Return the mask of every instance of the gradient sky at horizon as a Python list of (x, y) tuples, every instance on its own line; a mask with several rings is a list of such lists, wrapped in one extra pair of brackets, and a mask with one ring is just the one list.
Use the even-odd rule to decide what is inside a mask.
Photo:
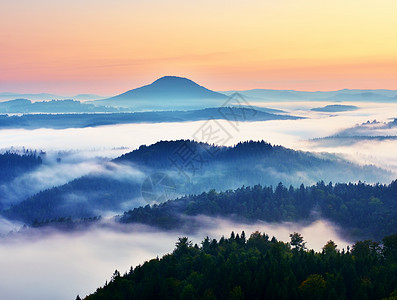
[(48, 92), (61, 94), (94, 93), (108, 95), (116, 94), (149, 83), (164, 75), (174, 75), (187, 77), (213, 90), (264, 88), (308, 90), (332, 90), (346, 88), (380, 88), (397, 89), (397, 2), (393, 0), (351, 0), (347, 1), (289, 0), (272, 1), (254, 0), (241, 1), (233, 0), (204, 1), (175, 0), (165, 1), (155, 0), (141, 1), (121, 0), (111, 1), (103, 0), (69, 1), (29, 0), (12, 1), (0, 0), (0, 92)]

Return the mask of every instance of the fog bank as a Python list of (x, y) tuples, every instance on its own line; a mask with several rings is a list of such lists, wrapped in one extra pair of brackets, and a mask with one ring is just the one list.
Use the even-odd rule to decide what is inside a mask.
[[(169, 232), (157, 231), (152, 228), (140, 225), (124, 226), (112, 225), (110, 226), (96, 226), (82, 232), (68, 233), (61, 233), (45, 229), (29, 229), (26, 233), (17, 234), (1, 239), (0, 248), (0, 298), (4, 300), (19, 300), (29, 299), (34, 300), (75, 299), (76, 295), (84, 296), (93, 292), (110, 278), (115, 269), (119, 270), (122, 274), (129, 270), (130, 266), (135, 266), (147, 260), (172, 252), (177, 238), (187, 234), (180, 232)], [(230, 221), (206, 217), (200, 217), (205, 227), (189, 237), (195, 243), (199, 243), (207, 236), (218, 239), (223, 235), (228, 238), (231, 232), (240, 233), (243, 229), (248, 236), (255, 231), (260, 231), (284, 241), (289, 241), (289, 233), (300, 232), (307, 242), (307, 247), (319, 250), (330, 239), (334, 240), (340, 249), (345, 248), (349, 242), (338, 236), (336, 228), (331, 224), (324, 221), (318, 221), (309, 225), (287, 223), (279, 224), (270, 224), (262, 222), (254, 224), (236, 224)]]

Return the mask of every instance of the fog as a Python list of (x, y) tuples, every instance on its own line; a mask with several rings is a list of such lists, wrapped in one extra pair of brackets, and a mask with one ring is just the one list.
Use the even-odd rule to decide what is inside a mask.
[(12, 221), (10, 221), (2, 217), (0, 217), (0, 238), (6, 235), (11, 232), (19, 230), (23, 224), (18, 222)]
[[(182, 232), (165, 232), (141, 225), (120, 226), (105, 221), (105, 224), (100, 224), (88, 230), (72, 233), (64, 233), (43, 229), (29, 229), (10, 236), (1, 238), (0, 243), (0, 289), (0, 299), (7, 300), (31, 299), (32, 300), (75, 299), (76, 295), (84, 296), (93, 292), (109, 280), (115, 269), (119, 270), (122, 274), (129, 270), (130, 266), (136, 266), (147, 260), (172, 252), (178, 237), (187, 235)], [(350, 243), (337, 235), (337, 228), (325, 221), (318, 221), (308, 225), (304, 225), (288, 223), (280, 224), (270, 224), (262, 222), (254, 224), (235, 224), (227, 220), (204, 217), (198, 217), (205, 226), (197, 232), (187, 236), (195, 243), (199, 243), (207, 236), (218, 239), (223, 235), (228, 238), (231, 232), (240, 233), (243, 229), (248, 236), (255, 231), (263, 232), (280, 240), (288, 242), (290, 233), (297, 232), (301, 233), (307, 242), (307, 247), (319, 250), (330, 239), (335, 241), (339, 249), (345, 248)]]
[[(110, 278), (116, 268), (122, 273), (146, 260), (171, 252), (178, 237), (185, 234), (181, 232), (164, 232), (137, 225), (122, 228), (113, 224), (102, 224), (74, 233), (64, 233), (42, 229), (30, 229), (0, 238), (0, 299), (8, 300), (29, 299), (75, 299), (76, 295), (84, 296), (92, 292)], [(205, 142), (200, 132), (201, 128), (212, 121), (151, 124), (129, 124), (77, 129), (38, 129), (34, 130), (16, 129), (0, 129), (0, 149), (25, 148), (47, 151), (42, 166), (13, 180), (12, 184), (0, 188), (8, 204), (17, 202), (43, 189), (62, 184), (91, 172), (112, 172), (116, 176), (133, 178), (143, 181), (144, 174), (130, 166), (118, 170), (109, 160), (137, 148), (143, 144), (152, 144), (161, 140), (194, 139)], [(344, 130), (375, 119), (381, 122), (389, 122), (397, 116), (397, 104), (373, 103), (343, 103), (360, 107), (356, 111), (337, 113), (314, 112), (309, 109), (336, 103), (316, 102), (277, 102), (263, 105), (270, 108), (281, 109), (291, 114), (307, 118), (298, 120), (231, 123), (225, 120), (217, 122), (223, 127), (226, 140), (208, 142), (223, 145), (234, 145), (240, 141), (253, 140), (262, 140), (298, 150), (335, 153), (361, 164), (374, 164), (397, 174), (396, 140), (379, 140), (345, 141), (328, 139), (322, 140), (310, 140), (334, 135)], [(339, 249), (344, 248), (349, 242), (338, 236), (338, 228), (325, 221), (318, 221), (309, 225), (287, 223), (279, 224), (258, 223), (254, 224), (235, 224), (230, 221), (205, 217), (198, 217), (205, 226), (190, 236), (198, 244), (206, 235), (219, 239), (222, 235), (229, 236), (231, 231), (240, 232), (245, 229), (246, 235), (258, 230), (288, 242), (290, 233), (297, 231), (303, 235), (309, 248), (319, 250), (330, 239), (335, 241)], [(22, 224), (0, 219), (0, 234), (20, 228)], [(365, 134), (395, 134), (395, 131), (369, 131)]]
[[(308, 148), (300, 144), (304, 140), (328, 136), (335, 134), (344, 129), (375, 119), (383, 122), (387, 122), (396, 117), (397, 113), (397, 104), (373, 103), (342, 103), (347, 105), (354, 104), (360, 107), (358, 111), (335, 113), (325, 113), (309, 111), (311, 108), (335, 103), (319, 102), (280, 102), (278, 103), (265, 103), (266, 107), (282, 109), (292, 114), (308, 118), (297, 120), (281, 120), (257, 122), (245, 122), (233, 123), (226, 120), (218, 121), (224, 128), (231, 138), (225, 142), (210, 141), (217, 144), (232, 145), (240, 141), (251, 140), (265, 140), (275, 144), (293, 148)], [(57, 129), (37, 129), (33, 130), (19, 129), (6, 129), (0, 130), (0, 148), (23, 147), (34, 149), (55, 150), (91, 150), (94, 155), (96, 150), (104, 152), (112, 149), (125, 147), (124, 152), (134, 149), (143, 144), (151, 144), (161, 140), (184, 139), (192, 139), (195, 134), (207, 121), (198, 121), (196, 122), (150, 124), (131, 124), (104, 126), (100, 127), (56, 130)], [(110, 151), (107, 155), (114, 158), (118, 153)]]
[(74, 179), (91, 173), (110, 175), (116, 179), (126, 178), (131, 179), (142, 180), (144, 174), (130, 166), (119, 166), (110, 162), (110, 157), (116, 157), (124, 153), (126, 149), (115, 149), (99, 150), (84, 150), (78, 151), (74, 150), (64, 151), (57, 151), (51, 150), (46, 152), (45, 155), (41, 155), (43, 162), (40, 166), (32, 171), (23, 174), (17, 177), (7, 184), (0, 185), (0, 202), (6, 205), (15, 204), (43, 190), (65, 184)]
[[(374, 164), (394, 172), (397, 164), (397, 156), (391, 154), (397, 146), (397, 141), (393, 140), (385, 142), (372, 140), (358, 143), (341, 144), (340, 140), (333, 144), (326, 144), (326, 141), (313, 143), (307, 141), (311, 139), (325, 137), (333, 135), (347, 128), (375, 119), (382, 122), (388, 122), (397, 115), (397, 104), (379, 104), (380, 107), (365, 103), (355, 104), (362, 108), (357, 111), (331, 114), (306, 111), (311, 107), (305, 107), (294, 102), (289, 109), (296, 115), (307, 117), (307, 119), (295, 120), (284, 120), (257, 122), (241, 122), (234, 126), (230, 122), (223, 120), (217, 122), (223, 126), (230, 139), (220, 141), (209, 141), (216, 144), (233, 145), (240, 141), (253, 140), (264, 140), (277, 145), (281, 145), (298, 150), (337, 153), (349, 159), (362, 164)], [(0, 148), (23, 147), (34, 149), (43, 149), (47, 151), (72, 150), (78, 150), (94, 157), (100, 154), (110, 158), (114, 158), (121, 154), (134, 150), (143, 144), (149, 145), (161, 140), (190, 139), (195, 138), (200, 141), (207, 141), (196, 134), (208, 121), (150, 124), (130, 124), (78, 129), (65, 129), (61, 130), (45, 129), (30, 130), (18, 129), (0, 130)], [(286, 103), (279, 103), (273, 107), (287, 110)], [(82, 166), (79, 170), (85, 170)], [(318, 106), (312, 103), (313, 107)]]

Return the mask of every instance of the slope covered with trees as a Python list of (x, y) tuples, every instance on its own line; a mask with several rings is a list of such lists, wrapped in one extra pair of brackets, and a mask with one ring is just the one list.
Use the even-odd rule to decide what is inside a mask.
[(40, 156), (34, 151), (26, 150), (23, 154), (19, 154), (8, 151), (6, 153), (0, 154), (0, 184), (11, 180), (22, 173), (29, 171), (33, 169), (42, 164), (42, 160)]
[(388, 236), (380, 243), (369, 240), (357, 242), (350, 249), (339, 251), (334, 241), (329, 241), (320, 253), (306, 250), (303, 238), (297, 233), (291, 234), (291, 243), (278, 242), (274, 237), (270, 239), (268, 235), (254, 232), (247, 241), (244, 231), (241, 235), (232, 233), (229, 239), (223, 237), (218, 241), (207, 237), (200, 245), (194, 245), (185, 237), (179, 238), (174, 251), (170, 254), (154, 259), (134, 268), (122, 276), (117, 269), (113, 275), (111, 281), (91, 295), (86, 297), (85, 300), (108, 299), (116, 300), (137, 299), (309, 299), (387, 299), (395, 299), (397, 292), (397, 235)]
[(280, 183), (275, 189), (258, 185), (251, 187), (245, 187), (218, 193), (214, 190), (197, 195), (193, 195), (156, 205), (136, 208), (125, 213), (119, 220), (123, 223), (142, 223), (166, 229), (172, 229), (181, 228), (192, 229), (195, 223), (193, 218), (188, 217), (200, 215), (225, 217), (251, 221), (283, 222), (312, 221), (320, 216), (337, 224), (342, 228), (344, 235), (357, 239), (368, 238), (380, 239), (386, 235), (397, 233), (397, 181), (393, 181), (390, 185), (377, 185), (373, 186), (361, 183), (355, 184), (325, 184), (321, 182), (314, 186), (295, 188), (291, 187), (287, 188)]
[(7, 186), (10, 185), (15, 178), (22, 175), (27, 172), (31, 171), (38, 167), (42, 164), (42, 160), (40, 156), (34, 151), (28, 150), (24, 150), (22, 154), (17, 153), (8, 151), (0, 155), (0, 210), (3, 209), (8, 201), (7, 190)]
[[(21, 220), (28, 223), (71, 216), (76, 218), (98, 216), (103, 211), (123, 211), (141, 206), (149, 200), (141, 196), (144, 180), (154, 174), (163, 174), (169, 177), (174, 187), (172, 198), (188, 194), (197, 194), (213, 189), (222, 190), (235, 189), (244, 185), (249, 186), (259, 184), (276, 186), (280, 182), (290, 185), (312, 184), (320, 180), (338, 182), (345, 182), (362, 180), (371, 182), (375, 180), (385, 182), (389, 181), (390, 174), (383, 170), (372, 166), (359, 166), (334, 156), (319, 156), (306, 152), (296, 151), (279, 146), (273, 146), (264, 142), (250, 142), (240, 143), (233, 147), (221, 147), (186, 140), (162, 141), (150, 146), (142, 146), (137, 150), (121, 156), (105, 167), (103, 173), (94, 173), (74, 180), (64, 185), (43, 191), (16, 205), (3, 213), (6, 217)], [(132, 175), (138, 173), (141, 177)]]

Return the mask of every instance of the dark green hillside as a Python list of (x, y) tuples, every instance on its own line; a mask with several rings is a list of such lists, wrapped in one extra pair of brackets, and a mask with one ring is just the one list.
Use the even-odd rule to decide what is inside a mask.
[(31, 170), (35, 168), (40, 165), (41, 165), (42, 161), (41, 157), (37, 155), (37, 153), (33, 151), (25, 151), (27, 152), (21, 155), (16, 153), (9, 152), (3, 153), (5, 154), (0, 154), (0, 184), (5, 182), (10, 181), (17, 176), (23, 173)]
[[(275, 188), (258, 186), (246, 187), (219, 193), (214, 190), (193, 196), (189, 196), (157, 205), (136, 208), (125, 213), (119, 220), (123, 223), (143, 223), (165, 229), (177, 229), (184, 228), (190, 231), (201, 223), (195, 224), (193, 216), (201, 215), (217, 217), (218, 216), (246, 221), (286, 222), (312, 221), (320, 217), (330, 220), (341, 227), (343, 235), (355, 239), (371, 238), (378, 239), (397, 232), (397, 181), (393, 181), (390, 185), (345, 184), (325, 185), (322, 181), (315, 186), (295, 188), (291, 187), (287, 188), (280, 184)], [(312, 216), (314, 211), (316, 216)]]
[[(36, 220), (41, 221), (71, 216), (77, 218), (98, 216), (104, 211), (117, 211), (121, 212), (141, 206), (147, 199), (142, 198), (141, 188), (145, 178), (155, 174), (167, 174), (175, 184), (174, 199), (179, 195), (198, 194), (212, 189), (221, 190), (235, 189), (242, 186), (252, 186), (258, 184), (275, 186), (280, 182), (289, 185), (312, 184), (320, 180), (337, 182), (364, 181), (386, 182), (390, 181), (390, 174), (383, 170), (372, 166), (359, 166), (334, 156), (319, 156), (306, 152), (296, 151), (279, 146), (273, 146), (265, 142), (248, 142), (240, 143), (232, 147), (221, 147), (185, 140), (177, 141), (162, 141), (150, 146), (142, 146), (137, 150), (124, 155), (105, 166), (106, 170), (100, 173), (93, 173), (74, 180), (66, 184), (39, 193), (12, 207), (3, 213), (6, 217), (21, 220), (29, 224)], [(141, 176), (130, 176), (128, 170), (133, 173), (139, 172)]]
[(207, 238), (199, 245), (194, 245), (185, 237), (179, 238), (173, 253), (149, 261), (132, 269), (122, 276), (116, 269), (113, 275), (111, 281), (91, 295), (86, 297), (86, 300), (171, 299), (324, 299), (395, 299), (397, 292), (397, 235), (385, 237), (381, 244), (369, 240), (357, 242), (351, 249), (340, 251), (334, 241), (329, 241), (320, 253), (305, 249), (302, 236), (297, 233), (291, 234), (291, 243), (278, 242), (274, 237), (270, 239), (268, 235), (254, 232), (247, 241), (243, 231), (241, 235), (232, 233), (229, 239), (222, 238), (218, 241)]

